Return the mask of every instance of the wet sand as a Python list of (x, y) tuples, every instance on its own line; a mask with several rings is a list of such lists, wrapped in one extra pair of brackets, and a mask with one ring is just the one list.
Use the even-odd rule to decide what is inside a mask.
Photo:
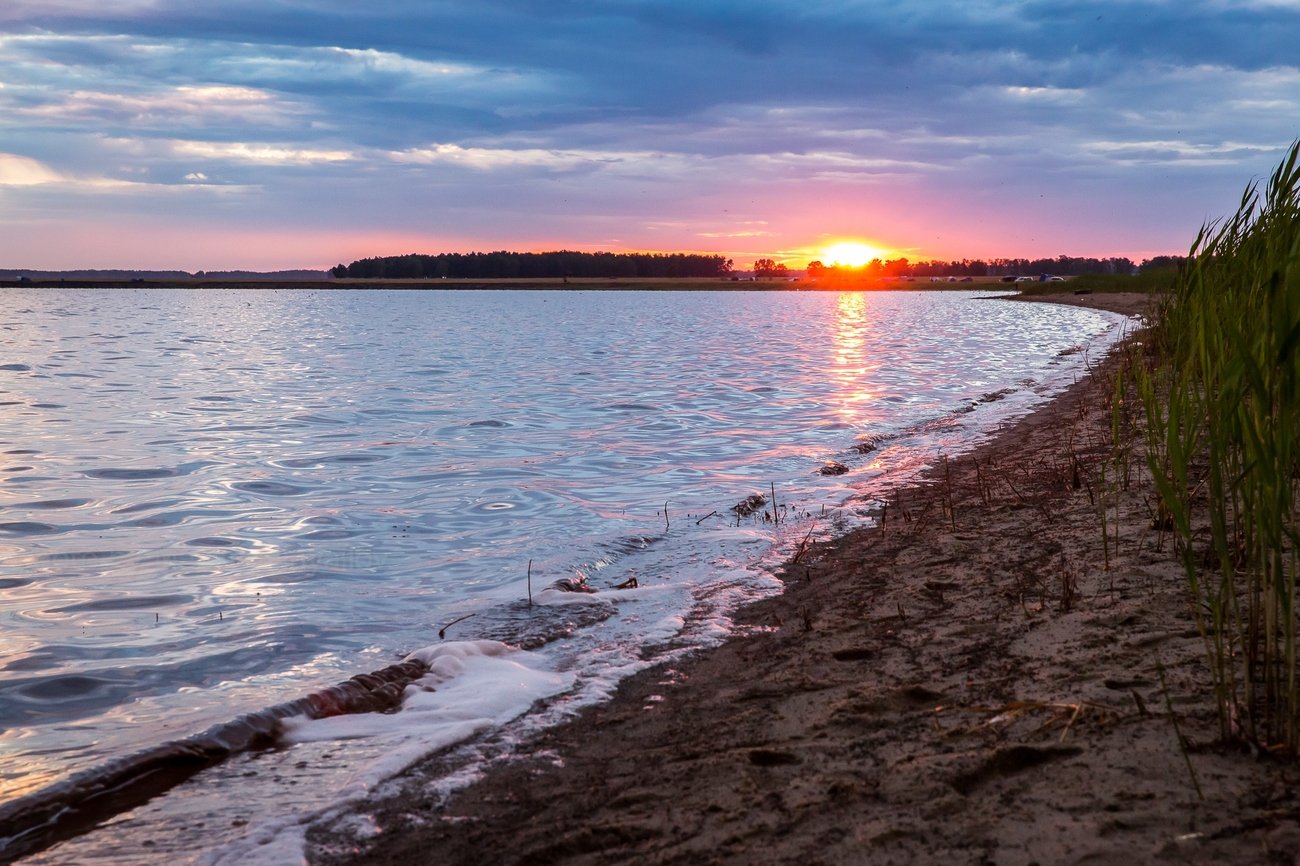
[[(308, 833), (314, 864), (571, 864), (1144, 863), (1294, 863), (1300, 848), (1298, 768), (1215, 744), (1218, 728), (1203, 654), (1169, 536), (1152, 528), (1152, 493), (1139, 449), (1118, 463), (1111, 448), (1110, 373), (1119, 357), (1112, 353), (1070, 390), (976, 452), (933, 470), (930, 481), (890, 499), (881, 528), (862, 530), (815, 549), (785, 569), (786, 592), (743, 609), (738, 619), (753, 629), (713, 650), (630, 677), (613, 700), (537, 737), (514, 758), (497, 762), (481, 780), (443, 800), (425, 782), (439, 758), (406, 773), (400, 793), (360, 805), (358, 814)], [(1146, 299), (1130, 294), (1034, 297), (1139, 313)], [(372, 821), (377, 832), (364, 843), (333, 829)]]

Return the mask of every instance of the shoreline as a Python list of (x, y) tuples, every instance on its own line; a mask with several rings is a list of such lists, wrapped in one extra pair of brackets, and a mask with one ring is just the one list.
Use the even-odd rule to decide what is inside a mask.
[[(881, 527), (855, 530), (784, 567), (785, 591), (737, 612), (738, 634), (714, 649), (628, 677), (611, 699), (540, 735), (445, 800), (431, 791), (439, 757), (405, 771), (398, 792), (353, 805), (342, 824), (371, 823), (378, 831), (362, 843), (319, 822), (308, 831), (308, 856), (313, 864), (484, 863), (964, 863), (1291, 862), (1300, 848), (1300, 802), (1293, 793), (1296, 769), (1213, 745), (1218, 728), (1202, 649), (1169, 537), (1152, 529), (1143, 457), (1133, 452), (1121, 464), (1111, 446), (1110, 373), (1122, 359), (1116, 350), (1067, 391), (980, 447), (890, 498)], [(1015, 300), (1072, 303), (1135, 314), (1145, 296), (1062, 295)]]

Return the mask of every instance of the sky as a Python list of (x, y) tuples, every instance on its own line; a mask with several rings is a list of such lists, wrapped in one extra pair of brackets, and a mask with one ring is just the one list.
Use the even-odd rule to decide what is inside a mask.
[(833, 240), (858, 239), (912, 260), (1071, 255), (1145, 257), (1186, 252), (1201, 224), (1234, 211), (1247, 182), (1268, 175), (1300, 132), (1300, 0), (1101, 0), (1097, 2), (954, 0), (275, 0), (5, 0), (0, 7), (0, 268), (319, 269), (373, 255), (508, 250), (686, 251), (725, 254), (740, 266), (766, 256), (801, 268)]

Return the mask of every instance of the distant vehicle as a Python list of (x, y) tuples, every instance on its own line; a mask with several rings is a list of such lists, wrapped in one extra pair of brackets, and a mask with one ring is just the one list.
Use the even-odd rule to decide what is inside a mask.
[(1020, 276), (1015, 278), (1014, 282), (1018, 283), (1023, 282), (1033, 282), (1037, 278), (1026, 276)]
[(1050, 276), (1043, 281), (1050, 282), (1064, 282), (1066, 278), (1059, 276)]

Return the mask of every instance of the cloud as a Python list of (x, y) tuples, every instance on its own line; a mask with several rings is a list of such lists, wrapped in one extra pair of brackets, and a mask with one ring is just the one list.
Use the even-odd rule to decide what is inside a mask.
[(1001, 94), (1011, 100), (1040, 103), (1076, 104), (1082, 101), (1086, 96), (1086, 90), (1079, 88), (1066, 88), (1046, 86), (1033, 86), (1013, 85), (1000, 88)]
[(1253, 157), (1274, 152), (1276, 147), (1235, 142), (1223, 142), (1212, 144), (1190, 143), (1185, 141), (1171, 140), (1167, 141), (1095, 141), (1083, 143), (1082, 149), (1092, 153), (1105, 160), (1124, 165), (1175, 165), (1184, 167), (1210, 165), (1230, 165), (1240, 162), (1243, 156)]
[(28, 157), (5, 153), (0, 153), (0, 186), (29, 186), (61, 182), (63, 177), (39, 161)]
[[(8, 0), (0, 9), (0, 22), (21, 22), (35, 19), (49, 21), (61, 18), (76, 18), (104, 12), (104, 0)], [(114, 0), (113, 5), (115, 13), (132, 15), (154, 9), (163, 4), (161, 0)]]
[[(145, 182), (111, 177), (88, 175), (71, 175), (57, 171), (39, 160), (9, 153), (0, 153), (0, 187), (56, 189), (76, 193), (129, 192), (157, 193), (177, 189), (176, 185)], [(203, 173), (191, 173), (184, 178), (190, 183), (204, 183), (209, 179)]]
[[(1049, 223), (1079, 232), (1067, 214), (1169, 207), (1166, 225), (1213, 203), (1264, 170), (1295, 134), (1300, 77), (1293, 47), (1300, 40), (1300, 0), (918, 0), (890, 7), (864, 0), (10, 0), (0, 12), (0, 138), (15, 155), (0, 158), (8, 195), (38, 196), (68, 221), (116, 216), (84, 196), (112, 188), (145, 200), (160, 192), (177, 222), (235, 218), (233, 202), (256, 202), (260, 220), (361, 231), (414, 227), (435, 236), (534, 236), (543, 214), (546, 230), (562, 241), (617, 237), (631, 245), (654, 231), (654, 242), (765, 244), (790, 250), (808, 242), (799, 233), (844, 233), (816, 220), (854, 220), (918, 236), (909, 246), (955, 237), (963, 225), (991, 223), (988, 207), (1043, 198), (1043, 210), (1008, 214), (1032, 227), (1006, 237), (1041, 244)], [(1153, 215), (1125, 230), (1152, 232)], [(1046, 189), (1062, 203), (1059, 216), (1047, 204)]]
[(308, 166), (315, 164), (347, 162), (354, 159), (356, 154), (347, 150), (327, 150), (300, 148), (277, 144), (238, 142), (223, 143), (196, 141), (177, 141), (169, 143), (171, 152), (183, 158), (202, 158), (223, 161), (250, 163), (261, 165)]
[(465, 167), (479, 171), (525, 167), (561, 171), (585, 168), (594, 169), (619, 165), (638, 164), (673, 159), (671, 155), (647, 151), (558, 150), (536, 148), (526, 148), (466, 146), (444, 143), (388, 154), (392, 160), (399, 163), (428, 165), (442, 163)]
[(11, 107), (11, 116), (27, 122), (44, 122), (54, 124), (106, 124), (117, 128), (166, 129), (177, 126), (230, 128), (254, 125), (262, 127), (284, 126), (294, 111), (267, 92), (245, 87), (224, 85), (182, 86), (142, 93), (131, 93), (84, 90), (48, 94)]
[(696, 232), (697, 237), (709, 239), (722, 239), (751, 238), (770, 237), (774, 233), (767, 231), (747, 230), (749, 231), (728, 231), (706, 232)]

